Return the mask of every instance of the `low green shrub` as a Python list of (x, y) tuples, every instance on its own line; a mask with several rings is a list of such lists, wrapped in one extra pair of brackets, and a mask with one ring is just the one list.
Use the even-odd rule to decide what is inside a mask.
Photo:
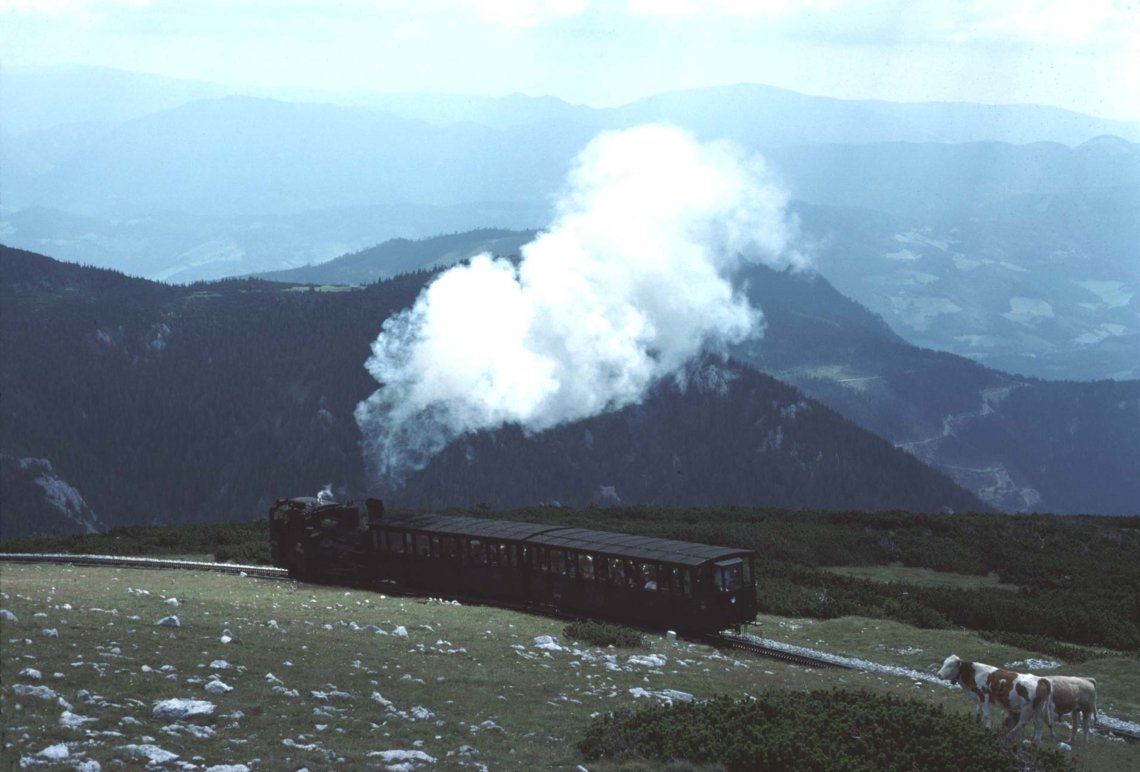
[(578, 620), (566, 626), (563, 634), (568, 638), (582, 641), (599, 646), (614, 646), (620, 648), (638, 648), (644, 645), (643, 636), (636, 631), (626, 627), (600, 622), (584, 620)]
[(646, 760), (662, 763), (681, 761), (722, 764), (729, 770), (792, 769), (803, 772), (906, 770), (953, 770), (957, 772), (992, 772), (996, 770), (1071, 770), (1070, 761), (1056, 751), (1035, 748), (1027, 751), (1003, 744), (994, 733), (981, 727), (967, 714), (947, 714), (942, 708), (908, 698), (843, 690), (804, 692), (770, 692), (755, 700), (718, 697), (705, 701), (618, 712), (599, 717), (590, 724), (577, 748), (587, 760)]
[(1058, 658), (1068, 664), (1076, 664), (1092, 659), (1120, 655), (1115, 652), (1072, 645), (1041, 635), (992, 630), (978, 632), (980, 636), (986, 640), (1011, 646)]

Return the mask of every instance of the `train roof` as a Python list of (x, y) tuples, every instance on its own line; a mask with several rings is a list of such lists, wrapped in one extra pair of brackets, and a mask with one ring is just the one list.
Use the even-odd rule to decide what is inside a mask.
[(385, 526), (393, 526), (444, 534), (483, 538), (510, 540), (524, 540), (538, 533), (559, 527), (552, 525), (435, 514), (422, 514), (407, 518), (380, 520), (376, 525)]
[(381, 521), (377, 524), (451, 535), (520, 541), (557, 548), (577, 550), (639, 560), (648, 560), (686, 565), (699, 565), (712, 561), (753, 554), (751, 550), (637, 535), (551, 525), (443, 515), (418, 515), (405, 519)]
[(527, 541), (549, 546), (604, 554), (611, 556), (688, 565), (699, 565), (712, 561), (752, 554), (751, 550), (621, 533), (608, 532), (577, 528), (562, 528), (538, 534)]

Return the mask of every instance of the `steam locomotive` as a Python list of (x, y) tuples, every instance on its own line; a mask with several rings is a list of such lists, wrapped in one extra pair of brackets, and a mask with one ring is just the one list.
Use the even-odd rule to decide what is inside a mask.
[(386, 517), (380, 500), (368, 499), (362, 512), (355, 504), (304, 497), (277, 500), (269, 510), (272, 561), (298, 580), (376, 589), (392, 586), (439, 596), (491, 601), (647, 627), (705, 634), (738, 627), (755, 619), (756, 603), (752, 550), (552, 525), (435, 514)]

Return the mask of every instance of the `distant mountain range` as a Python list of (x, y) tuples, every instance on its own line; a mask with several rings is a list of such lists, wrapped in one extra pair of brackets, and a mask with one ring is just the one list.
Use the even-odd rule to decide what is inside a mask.
[(531, 124), (573, 122), (593, 129), (618, 128), (648, 121), (667, 120), (721, 136), (726, 126), (739, 125), (737, 138), (765, 145), (899, 141), (952, 143), (986, 141), (1024, 143), (1044, 141), (1075, 145), (1099, 135), (1112, 134), (1140, 142), (1140, 126), (1045, 106), (956, 103), (899, 103), (812, 96), (762, 84), (743, 84), (676, 91), (648, 97), (617, 108), (598, 108), (571, 104), (553, 97), (531, 97), (518, 94), (500, 97), (438, 93), (382, 93), (242, 88), (100, 67), (60, 66), (56, 67), (7, 67), (1, 75), (5, 96), (4, 130), (16, 135), (71, 124), (118, 123), (162, 111), (194, 101), (242, 95), (283, 101), (368, 108), (403, 118), (436, 125), (473, 123), (499, 129)]
[(480, 228), (528, 231), (546, 226), (569, 162), (596, 132), (655, 120), (678, 123), (704, 139), (727, 138), (763, 155), (796, 201), (804, 241), (823, 272), (842, 292), (870, 308), (910, 342), (966, 356), (1006, 371), (1053, 379), (1132, 379), (1140, 374), (1140, 126), (1045, 107), (891, 103), (829, 99), (753, 84), (671, 92), (607, 110), (573, 105), (552, 98), (250, 91), (97, 68), (7, 69), (0, 71), (4, 96), (0, 153), (0, 238), (9, 245), (157, 280), (183, 283), (283, 271), (295, 281), (320, 264), (345, 255), (366, 253), (391, 239), (415, 240)]

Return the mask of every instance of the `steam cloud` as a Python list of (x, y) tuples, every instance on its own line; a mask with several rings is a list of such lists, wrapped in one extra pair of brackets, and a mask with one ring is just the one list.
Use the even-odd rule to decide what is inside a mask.
[(355, 409), (367, 461), (378, 483), (395, 487), (460, 435), (514, 423), (533, 433), (639, 402), (653, 383), (679, 370), (701, 351), (718, 351), (761, 331), (761, 316), (732, 285), (731, 277), (745, 259), (780, 267), (806, 263), (791, 246), (796, 224), (786, 213), (787, 194), (770, 178), (760, 157), (748, 157), (727, 143), (700, 144), (679, 128), (655, 124), (597, 135), (575, 160), (551, 228), (523, 247), (519, 264), (483, 254), (442, 274), (423, 291), (412, 308), (386, 320), (365, 366), (383, 386)]

